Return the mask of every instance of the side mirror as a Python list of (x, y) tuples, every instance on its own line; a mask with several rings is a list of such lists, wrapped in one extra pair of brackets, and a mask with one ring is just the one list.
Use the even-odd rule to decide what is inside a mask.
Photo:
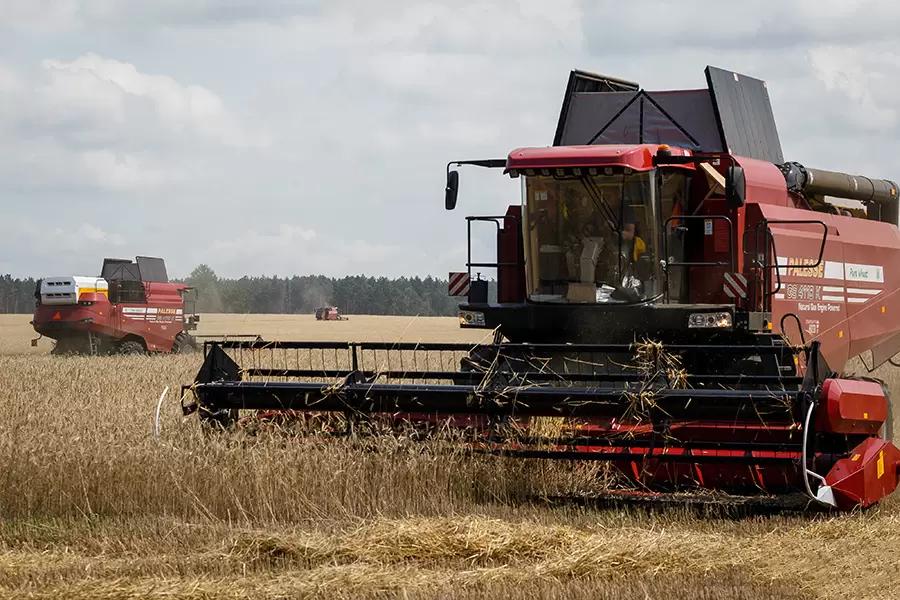
[(745, 204), (746, 190), (745, 176), (743, 168), (735, 164), (728, 168), (726, 177), (725, 196), (727, 204), (729, 208), (739, 208)]
[(458, 193), (459, 181), (459, 175), (458, 171), (452, 170), (448, 170), (447, 175), (447, 179), (445, 191), (445, 206), (446, 210), (452, 210), (456, 207)]

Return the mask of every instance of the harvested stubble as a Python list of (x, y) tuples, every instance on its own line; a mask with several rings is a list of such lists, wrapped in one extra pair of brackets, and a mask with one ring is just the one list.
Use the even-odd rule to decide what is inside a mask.
[(893, 499), (874, 511), (831, 518), (790, 515), (730, 519), (714, 514), (704, 518), (688, 511), (600, 510), (574, 507), (552, 508), (532, 499), (532, 495), (591, 491), (593, 471), (585, 466), (468, 457), (437, 447), (422, 447), (400, 437), (381, 439), (373, 452), (350, 440), (299, 439), (278, 435), (203, 437), (193, 420), (183, 424), (174, 400), (165, 404), (162, 440), (152, 437), (152, 415), (160, 390), (190, 380), (199, 360), (198, 356), (97, 358), (0, 357), (0, 548), (0, 595), (10, 597), (129, 598), (307, 597), (510, 598), (843, 598), (890, 598), (900, 582), (900, 503)]

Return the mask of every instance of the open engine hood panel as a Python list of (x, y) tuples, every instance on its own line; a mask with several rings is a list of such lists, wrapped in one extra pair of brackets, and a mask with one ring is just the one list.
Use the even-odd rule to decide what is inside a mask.
[(663, 143), (705, 152), (727, 151), (734, 154), (779, 163), (783, 163), (783, 155), (765, 82), (729, 71), (709, 66), (705, 70), (708, 89), (657, 91), (653, 92), (640, 89), (638, 84), (582, 71), (571, 71), (554, 140), (554, 146), (571, 145)]

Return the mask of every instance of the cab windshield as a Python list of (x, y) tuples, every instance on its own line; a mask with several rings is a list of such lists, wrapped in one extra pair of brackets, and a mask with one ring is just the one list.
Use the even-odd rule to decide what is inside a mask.
[(523, 176), (523, 222), (526, 257), (526, 280), (529, 299), (539, 302), (636, 303), (653, 299), (662, 292), (658, 247), (658, 222), (655, 198), (655, 172), (612, 172), (607, 169), (603, 175), (581, 174), (578, 169), (572, 173), (549, 175)]

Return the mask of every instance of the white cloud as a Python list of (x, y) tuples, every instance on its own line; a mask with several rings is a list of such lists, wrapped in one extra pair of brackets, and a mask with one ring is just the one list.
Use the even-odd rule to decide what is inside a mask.
[(895, 40), (900, 7), (897, 3), (874, 0), (847, 2), (840, 0), (796, 0), (789, 2), (770, 0), (753, 2), (731, 3), (721, 9), (713, 9), (703, 0), (683, 0), (679, 2), (657, 2), (650, 6), (645, 2), (622, 3), (615, 0), (585, 2), (585, 17), (583, 24), (591, 49), (599, 55), (634, 54), (654, 55), (661, 63), (670, 62), (671, 53), (688, 49), (705, 49), (713, 56), (737, 49), (755, 53), (783, 53), (787, 49), (802, 49), (810, 44), (843, 42), (856, 43)]
[(75, 232), (75, 236), (79, 238), (88, 240), (91, 242), (109, 244), (115, 246), (121, 246), (125, 244), (123, 236), (117, 233), (112, 233), (105, 231), (99, 227), (84, 222)]
[(127, 154), (118, 154), (105, 150), (85, 151), (80, 154), (80, 164), (99, 186), (116, 191), (125, 191), (137, 189), (145, 189), (158, 186), (167, 181), (171, 181), (174, 177), (174, 173), (148, 165), (147, 162), (136, 156)]
[(852, 47), (826, 46), (810, 50), (810, 61), (815, 75), (829, 92), (836, 91), (850, 102), (846, 113), (848, 120), (858, 126), (874, 131), (883, 131), (898, 125), (898, 114), (896, 106), (896, 99), (900, 93), (900, 83), (894, 71), (900, 63), (900, 54), (889, 49), (873, 52)]
[(260, 230), (252, 228), (230, 232), (221, 232), (209, 246), (207, 258), (197, 258), (197, 262), (209, 262), (221, 276), (240, 276), (247, 273), (261, 273), (287, 275), (298, 273), (311, 273), (331, 275), (372, 272), (374, 268), (382, 269), (385, 262), (401, 257), (401, 249), (395, 246), (332, 236), (322, 236), (316, 231), (299, 225), (283, 224), (274, 229)]
[(138, 121), (147, 117), (146, 108), (152, 113), (153, 125), (165, 128), (172, 136), (187, 133), (203, 136), (218, 142), (237, 147), (252, 147), (267, 144), (265, 136), (258, 135), (242, 127), (217, 95), (201, 86), (182, 84), (168, 76), (142, 73), (132, 64), (88, 53), (72, 61), (52, 59), (44, 60), (42, 66), (49, 80), (41, 90), (41, 96), (49, 108), (60, 111), (64, 117), (75, 116), (120, 126), (134, 125), (143, 126)]
[(485, 2), (477, 0), (459, 0), (455, 2), (409, 2), (388, 0), (376, 3), (362, 3), (346, 0), (328, 4), (325, 14), (347, 23), (356, 34), (352, 44), (396, 51), (426, 52), (434, 54), (481, 54), (502, 55), (506, 57), (538, 54), (549, 50), (578, 49), (583, 40), (580, 27), (582, 12), (579, 1), (560, 0), (551, 4), (530, 0), (522, 2)]
[(0, 63), (0, 149), (6, 158), (0, 166), (0, 188), (32, 190), (93, 187), (116, 192), (157, 190), (160, 186), (187, 183), (223, 156), (266, 148), (272, 141), (260, 128), (247, 125), (227, 108), (220, 96), (200, 85), (184, 84), (171, 77), (144, 73), (132, 64), (89, 53), (69, 61), (54, 59), (41, 60), (39, 69), (27, 64), (17, 69)]
[(9, 245), (9, 250), (4, 252), (0, 258), (0, 272), (16, 272), (17, 262), (25, 259), (34, 260), (35, 264), (26, 274), (35, 277), (68, 273), (85, 275), (99, 272), (99, 266), (104, 256), (128, 256), (126, 237), (122, 234), (88, 222), (73, 222), (69, 224), (52, 218), (41, 219), (33, 217), (8, 217), (0, 220), (0, 238)]
[[(201, 261), (226, 274), (326, 272), (330, 273), (443, 274), (464, 264), (465, 214), (498, 214), (517, 201), (518, 186), (498, 173), (464, 169), (459, 212), (447, 214), (441, 209), (444, 166), (451, 159), (498, 157), (517, 146), (550, 144), (568, 71), (577, 67), (638, 80), (650, 89), (704, 86), (703, 67), (710, 63), (767, 79), (786, 156), (812, 166), (859, 172), (876, 177), (900, 178), (900, 163), (892, 146), (900, 124), (895, 104), (900, 46), (896, 33), (900, 3), (807, 0), (734, 4), (711, 11), (701, 0), (656, 3), (439, 0), (406, 1), (159, 0), (155, 2), (0, 0), (0, 30), (9, 49), (0, 65), (0, 185), (6, 223), (22, 219), (62, 226), (68, 236), (83, 222), (120, 236), (135, 253), (165, 255), (175, 273), (186, 273)], [(43, 272), (55, 260), (97, 264), (99, 246), (65, 250), (46, 235), (40, 244), (17, 244), (7, 235), (0, 237), (0, 256), (19, 273)], [(475, 242), (490, 255), (492, 237)]]
[(21, 91), (24, 86), (22, 81), (18, 74), (13, 69), (6, 65), (0, 64), (0, 94), (7, 96)]
[(77, 0), (0, 0), (0, 27), (20, 28), (28, 31), (49, 32), (68, 29), (74, 26), (77, 22), (78, 6)]
[(315, 0), (272, 0), (265, 2), (254, 0), (154, 0), (150, 1), (130, 0), (0, 0), (0, 12), (3, 16), (2, 26), (30, 31), (53, 32), (88, 29), (101, 26), (136, 28), (151, 26), (182, 26), (202, 24), (225, 24), (250, 20), (264, 21), (289, 18), (314, 11), (319, 3)]

